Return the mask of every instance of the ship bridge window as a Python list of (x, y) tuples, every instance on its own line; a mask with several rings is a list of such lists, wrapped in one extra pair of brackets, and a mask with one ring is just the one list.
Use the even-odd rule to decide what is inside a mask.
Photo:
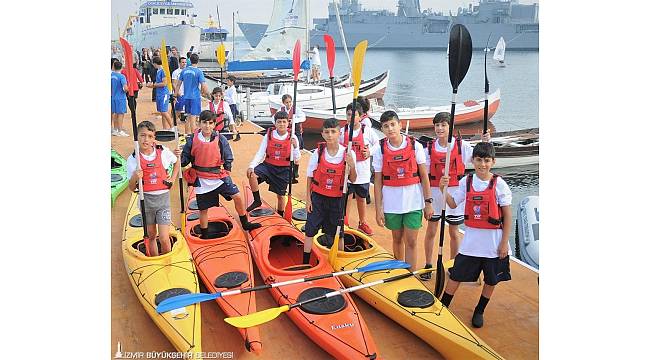
[(165, 9), (164, 8), (160, 8), (160, 14), (163, 15), (165, 14)]
[(144, 17), (141, 16), (139, 19), (139, 21), (141, 24), (144, 23)]
[(186, 15), (186, 10), (184, 9), (181, 10), (181, 15)]
[(153, 8), (153, 14), (158, 14), (158, 8)]
[(173, 9), (169, 8), (167, 10), (167, 14), (169, 15), (173, 15)]
[(174, 13), (175, 15), (179, 15), (180, 13), (180, 9), (175, 9)]

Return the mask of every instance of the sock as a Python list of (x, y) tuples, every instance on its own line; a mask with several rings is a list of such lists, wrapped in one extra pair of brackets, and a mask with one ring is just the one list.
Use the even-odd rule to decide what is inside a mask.
[(482, 294), (480, 298), (480, 299), (474, 311), (476, 313), (483, 314), (486, 307), (490, 299), (485, 297)]
[(310, 256), (311, 252), (307, 253), (303, 252), (303, 264), (308, 264), (310, 263), (309, 259), (310, 261)]
[(208, 233), (208, 228), (200, 228), (200, 231), (203, 238), (207, 237)]
[(426, 269), (432, 268), (432, 264), (426, 263), (425, 266)]
[(253, 193), (254, 200), (253, 203), (248, 207), (247, 207), (246, 211), (249, 212), (258, 207), (261, 205), (261, 200), (259, 192), (259, 190), (254, 192)]
[(277, 210), (278, 214), (282, 217), (284, 216), (284, 210)]
[(246, 215), (241, 215), (243, 216), (239, 216), (240, 221), (243, 226), (249, 223)]
[(454, 295), (451, 295), (445, 292), (444, 292), (441, 300), (442, 304), (444, 304), (448, 308), (452, 300)]

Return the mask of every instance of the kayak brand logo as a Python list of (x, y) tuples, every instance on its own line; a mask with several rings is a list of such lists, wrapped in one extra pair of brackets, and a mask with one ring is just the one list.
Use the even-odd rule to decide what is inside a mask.
[(337, 330), (345, 328), (350, 328), (354, 326), (352, 323), (343, 323), (345, 324), (332, 325), (331, 328), (333, 330)]

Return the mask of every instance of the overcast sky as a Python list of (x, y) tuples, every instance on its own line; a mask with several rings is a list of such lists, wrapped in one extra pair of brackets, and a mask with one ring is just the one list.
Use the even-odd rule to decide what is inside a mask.
[[(273, 0), (230, 0), (226, 1), (206, 0), (192, 0), (199, 20), (198, 25), (204, 26), (209, 14), (216, 18), (216, 8), (218, 4), (222, 25), (232, 33), (232, 13), (239, 10), (239, 17), (235, 21), (262, 23), (268, 23), (272, 11)], [(116, 38), (117, 30), (117, 20), (119, 16), (119, 25), (122, 29), (128, 15), (136, 13), (141, 1), (137, 0), (111, 0), (111, 30), (112, 38)], [(420, 0), (421, 8), (425, 9), (430, 8), (436, 11), (443, 10), (446, 14), (450, 9), (455, 13), (459, 6), (466, 7), (471, 3), (477, 5), (479, 0)], [(396, 11), (398, 0), (359, 0), (363, 7), (369, 9), (380, 9), (385, 8), (391, 11)], [(330, 0), (309, 0), (311, 17), (327, 17), (327, 5)], [(520, 0), (520, 4), (531, 4), (540, 1), (534, 0)], [(241, 31), (237, 28), (237, 33), (241, 36)]]

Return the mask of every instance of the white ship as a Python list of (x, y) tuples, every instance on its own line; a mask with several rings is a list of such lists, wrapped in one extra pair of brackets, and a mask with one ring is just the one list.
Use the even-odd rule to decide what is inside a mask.
[(169, 47), (176, 46), (180, 54), (184, 55), (190, 51), (198, 52), (200, 43), (201, 28), (194, 24), (196, 15), (189, 12), (194, 6), (190, 1), (147, 1), (140, 6), (138, 16), (129, 16), (123, 35), (132, 45), (134, 49), (139, 51), (143, 48), (160, 48), (163, 38)]

